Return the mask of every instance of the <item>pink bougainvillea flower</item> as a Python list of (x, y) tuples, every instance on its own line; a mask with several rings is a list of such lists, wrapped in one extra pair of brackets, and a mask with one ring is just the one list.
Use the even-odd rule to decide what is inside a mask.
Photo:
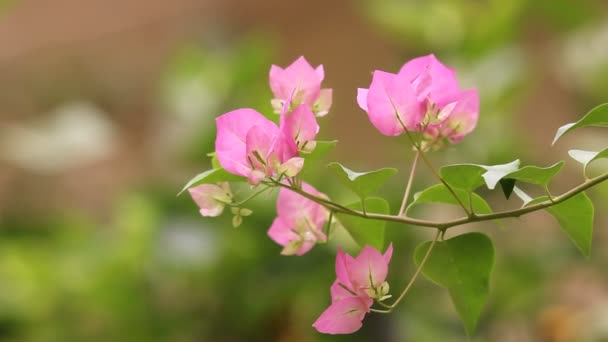
[(300, 170), (293, 167), (304, 165), (302, 159), (297, 157), (298, 152), (291, 137), (285, 135), (283, 130), (274, 123), (253, 109), (238, 109), (222, 115), (216, 119), (217, 133), (215, 144), (215, 151), (219, 162), (224, 169), (231, 173), (247, 177), (251, 184), (257, 184), (266, 177), (275, 175), (284, 169), (291, 170), (291, 176), (295, 175)]
[[(289, 255), (302, 255), (309, 251), (317, 242), (325, 242), (327, 238), (322, 229), (328, 215), (327, 211), (324, 207), (309, 199), (288, 189), (282, 188), (279, 193), (277, 201), (277, 216), (273, 222), (268, 232), (271, 239), (285, 247), (280, 254)], [(326, 197), (309, 184), (303, 182), (302, 190), (312, 195), (320, 197)]]
[(332, 103), (332, 89), (321, 89), (321, 83), (324, 78), (324, 72), (323, 65), (314, 68), (308, 63), (304, 57), (300, 57), (285, 69), (272, 64), (269, 75), (270, 86), (275, 98), (271, 101), (276, 113), (280, 113), (284, 105), (291, 97), (291, 104), (294, 108), (303, 104), (308, 105), (318, 116), (322, 116), (326, 115)]
[(281, 127), (284, 127), (285, 135), (292, 137), (299, 151), (311, 152), (314, 148), (316, 144), (314, 140), (319, 130), (319, 126), (315, 116), (308, 106), (304, 105), (301, 105), (287, 115), (286, 114)]
[(454, 98), (454, 101), (446, 106), (439, 112), (438, 117), (441, 119), (439, 124), (431, 124), (425, 129), (424, 133), (429, 141), (435, 141), (441, 138), (445, 138), (451, 143), (456, 143), (460, 141), (467, 135), (473, 131), (476, 126), (478, 120), (479, 106), (479, 98), (476, 88), (464, 91)]
[(368, 113), (369, 118), (373, 125), (383, 134), (389, 136), (394, 136), (402, 134), (406, 129), (412, 131), (417, 129), (425, 114), (425, 108), (418, 99), (416, 91), (411, 82), (405, 77), (377, 70), (373, 74), (372, 82), (369, 89), (359, 88), (357, 98), (359, 106)]
[(367, 245), (356, 258), (346, 254), (339, 248), (336, 260), (336, 272), (337, 278), (331, 287), (332, 304), (321, 315), (313, 325), (319, 332), (331, 334), (345, 334), (352, 333), (360, 329), (365, 314), (369, 312), (374, 300), (384, 300), (387, 296), (389, 288), (387, 281), (388, 265), (392, 256), (392, 243), (383, 255), (379, 251)]
[(430, 145), (445, 138), (452, 143), (458, 142), (475, 128), (478, 119), (479, 99), (475, 89), (463, 90), (459, 87), (454, 70), (442, 64), (433, 54), (413, 59), (404, 64), (396, 75), (380, 71), (376, 71), (369, 89), (359, 89), (357, 99), (359, 106), (367, 112), (372, 123), (384, 135), (399, 135), (405, 131), (404, 127), (411, 131), (420, 131)]
[(200, 209), (200, 214), (203, 216), (213, 217), (221, 215), (224, 209), (225, 205), (232, 202), (232, 194), (228, 183), (223, 182), (218, 184), (204, 184), (194, 187), (188, 189), (191, 196)]

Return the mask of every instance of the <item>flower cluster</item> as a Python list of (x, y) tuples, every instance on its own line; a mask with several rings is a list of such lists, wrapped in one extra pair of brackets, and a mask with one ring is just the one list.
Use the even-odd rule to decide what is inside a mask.
[(479, 108), (479, 99), (476, 89), (461, 90), (455, 77), (455, 71), (445, 66), (433, 55), (416, 58), (404, 64), (397, 74), (390, 73), (378, 70), (374, 71), (372, 81), (368, 89), (360, 88), (357, 95), (357, 101), (360, 107), (367, 112), (371, 123), (383, 134), (389, 136), (397, 136), (407, 131), (414, 132), (420, 132), (429, 146), (446, 139), (452, 143), (460, 141), (476, 127)]
[(337, 278), (331, 287), (332, 304), (320, 316), (313, 325), (319, 332), (333, 334), (346, 334), (355, 332), (361, 328), (363, 318), (370, 310), (374, 300), (382, 301), (388, 297), (389, 286), (386, 280), (390, 260), (393, 252), (391, 244), (383, 255), (375, 249), (369, 246), (364, 247), (358, 257), (354, 258), (339, 249), (335, 264)]
[[(322, 113), (326, 113), (331, 103), (331, 90), (319, 88), (324, 76), (322, 65), (314, 69), (301, 57), (284, 70), (274, 65), (270, 71), (270, 84), (276, 100), (281, 100), (279, 126), (255, 110), (247, 108), (234, 110), (216, 118), (217, 134), (215, 145), (215, 152), (221, 166), (230, 173), (246, 177), (251, 185), (258, 185), (264, 178), (282, 175), (293, 177), (302, 169), (304, 161), (299, 155), (300, 152), (311, 152), (315, 145), (314, 140), (319, 130), (312, 106), (322, 107)], [(321, 106), (318, 101), (324, 102)]]
[[(288, 189), (281, 189), (278, 196), (277, 205), (277, 216), (273, 222), (268, 232), (271, 239), (285, 247), (281, 253), (282, 255), (302, 255), (307, 252), (318, 242), (324, 242), (328, 239), (326, 235), (322, 230), (328, 215), (327, 209), (311, 200)], [(312, 195), (319, 197), (326, 197), (309, 184), (303, 182), (302, 190)]]
[[(274, 97), (271, 101), (274, 110), (279, 116), (277, 124), (254, 109), (242, 108), (224, 114), (216, 118), (217, 134), (215, 145), (215, 155), (222, 169), (229, 173), (244, 177), (254, 187), (260, 184), (281, 187), (277, 201), (277, 215), (268, 231), (269, 237), (283, 248), (282, 255), (304, 255), (317, 243), (326, 242), (328, 237), (323, 228), (328, 220), (331, 227), (331, 216), (324, 206), (328, 198), (298, 176), (304, 165), (304, 155), (313, 151), (319, 129), (317, 118), (326, 115), (332, 103), (332, 89), (321, 89), (324, 73), (323, 65), (313, 68), (302, 56), (285, 69), (274, 65), (270, 68), (269, 81)], [(359, 89), (357, 99), (359, 106), (366, 111), (372, 124), (384, 135), (395, 136), (403, 133), (418, 132), (422, 138), (418, 142), (424, 149), (440, 147), (444, 141), (457, 142), (474, 129), (477, 122), (479, 102), (476, 89), (461, 90), (455, 77), (455, 72), (438, 61), (432, 54), (409, 61), (395, 74), (377, 70), (368, 89)], [(371, 311), (374, 300), (380, 303), (388, 298), (389, 286), (386, 279), (393, 249), (391, 244), (383, 255), (371, 246), (365, 246), (357, 257), (352, 257), (339, 249), (336, 260), (336, 280), (331, 287), (332, 304), (325, 310), (313, 325), (319, 332), (333, 334), (355, 333), (361, 326), (364, 316)], [(226, 183), (199, 185), (188, 190), (204, 216), (219, 216), (226, 205), (231, 205), (234, 216), (232, 225), (239, 226), (243, 216), (251, 215), (251, 210), (239, 207), (242, 202), (234, 203), (230, 189)]]

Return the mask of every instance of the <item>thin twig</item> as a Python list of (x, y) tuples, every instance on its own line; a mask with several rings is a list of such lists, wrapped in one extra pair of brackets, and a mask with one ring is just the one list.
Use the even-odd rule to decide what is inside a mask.
[(418, 161), (420, 156), (420, 152), (418, 151), (417, 151), (414, 158), (412, 165), (411, 170), (404, 195), (400, 209), (398, 213), (398, 216), (403, 216), (403, 214), (405, 210), (409, 196), (409, 195), (415, 174), (417, 166)]

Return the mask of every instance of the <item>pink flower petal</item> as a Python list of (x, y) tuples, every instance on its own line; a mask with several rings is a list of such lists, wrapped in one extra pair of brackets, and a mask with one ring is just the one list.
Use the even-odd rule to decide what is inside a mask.
[(349, 297), (337, 301), (331, 304), (321, 315), (312, 326), (318, 331), (322, 333), (333, 334), (348, 334), (358, 331), (362, 326), (362, 321), (365, 315), (369, 311), (369, 307), (357, 297)]
[(414, 84), (415, 84), (420, 97), (429, 97), (440, 109), (451, 101), (449, 100), (461, 92), (456, 78), (454, 70), (442, 64), (433, 54), (413, 59), (404, 64), (398, 73), (401, 75)]
[(459, 141), (474, 130), (477, 124), (479, 112), (479, 97), (476, 89), (470, 89), (461, 93), (456, 100), (457, 102), (449, 117), (445, 121), (442, 125), (442, 134), (446, 135), (451, 143), (454, 143)]
[[(380, 286), (386, 279), (388, 271), (388, 260), (374, 248), (366, 245), (361, 252), (349, 266), (348, 270), (351, 281), (355, 287), (367, 289)], [(389, 254), (392, 255), (392, 249)]]
[(316, 101), (314, 105), (315, 113), (317, 117), (322, 117), (328, 114), (329, 110), (331, 107), (333, 99), (332, 98), (333, 90), (328, 88), (320, 90), (319, 98)]
[(213, 217), (218, 216), (224, 211), (225, 203), (230, 201), (230, 195), (226, 190), (219, 186), (214, 184), (204, 184), (188, 189), (191, 196), (200, 209), (201, 216)]
[(315, 69), (308, 63), (304, 57), (300, 57), (290, 65), (284, 69), (273, 65), (269, 74), (270, 86), (275, 98), (279, 99), (286, 100), (295, 89), (296, 93), (294, 98), (298, 104), (307, 104), (312, 107), (319, 96), (320, 88), (321, 83), (324, 77), (324, 72), (322, 64)]
[(367, 96), (367, 101), (368, 115), (373, 125), (384, 135), (393, 136), (399, 135), (404, 132), (404, 125), (409, 130), (416, 130), (425, 113), (425, 108), (417, 98), (415, 91), (411, 84), (402, 77), (381, 71), (374, 71), (373, 78)]
[(368, 111), (367, 100), (368, 93), (368, 89), (362, 88), (358, 88), (357, 97), (357, 102), (360, 108), (367, 112)]
[(306, 142), (315, 140), (315, 138), (319, 131), (319, 126), (314, 114), (307, 105), (300, 105), (286, 117), (285, 124), (286, 124), (291, 137), (295, 140), (297, 145), (301, 147)]
[(215, 145), (215, 151), (220, 165), (229, 172), (237, 175), (248, 176), (250, 172), (251, 167), (247, 159), (246, 137), (252, 126), (259, 126), (263, 129), (273, 130), (277, 130), (276, 125), (261, 114), (252, 109), (238, 109), (222, 115), (216, 118), (217, 134)]

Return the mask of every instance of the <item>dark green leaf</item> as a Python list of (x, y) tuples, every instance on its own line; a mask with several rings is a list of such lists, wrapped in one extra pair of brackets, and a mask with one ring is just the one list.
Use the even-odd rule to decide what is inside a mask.
[(206, 171), (196, 176), (189, 181), (178, 194), (179, 195), (189, 188), (202, 184), (214, 183), (221, 182), (244, 182), (248, 180), (244, 177), (235, 175), (229, 173), (225, 170), (220, 168), (221, 169), (214, 169)]
[[(585, 256), (589, 256), (590, 252), (593, 230), (594, 207), (587, 195), (583, 191), (569, 199), (546, 209), (549, 213), (557, 219), (562, 229), (570, 238)], [(527, 203), (528, 206), (534, 204), (550, 200), (545, 196), (535, 199)]]
[(334, 162), (328, 165), (336, 174), (340, 180), (361, 198), (365, 198), (380, 187), (382, 185), (392, 176), (397, 173), (397, 169), (393, 168), (385, 168), (369, 172), (359, 173), (361, 172), (355, 172), (345, 167), (338, 163)]
[[(374, 247), (379, 250), (384, 250), (384, 235), (386, 222), (379, 220), (371, 220), (350, 215), (338, 214), (338, 218), (355, 241), (362, 247), (369, 245)], [(389, 213), (389, 205), (387, 201), (381, 198), (372, 197), (365, 199), (365, 203), (366, 211), (370, 213), (387, 214)], [(356, 210), (363, 210), (361, 201), (358, 201), (347, 206), (348, 208)]]
[(589, 112), (582, 118), (578, 121), (574, 123), (570, 123), (560, 127), (557, 131), (552, 144), (555, 144), (558, 139), (562, 136), (580, 127), (589, 126), (601, 126), (608, 127), (608, 103), (605, 103), (596, 107)]
[(516, 183), (516, 179), (508, 178), (504, 178), (499, 181), (499, 182), (504, 195), (506, 199), (509, 199), (514, 189)]
[[(489, 279), (494, 263), (494, 248), (490, 238), (480, 233), (468, 233), (443, 241), (438, 241), (421, 272), (430, 280), (448, 289), (453, 302), (465, 326), (466, 331), (470, 336), (474, 331), (478, 320), (489, 293)], [(415, 265), (420, 265), (431, 243), (427, 241), (417, 247), (414, 254)]]
[[(459, 203), (448, 189), (442, 184), (436, 184), (414, 195), (414, 201), (408, 206), (407, 210), (409, 211), (411, 207), (421, 203), (442, 203), (455, 205), (459, 205)], [(488, 214), (493, 212), (487, 202), (481, 197), (475, 193), (470, 193), (460, 189), (453, 189), (462, 202), (468, 205), (470, 199), (471, 201), (474, 212), (478, 214)], [(469, 194), (472, 196), (469, 200)]]

